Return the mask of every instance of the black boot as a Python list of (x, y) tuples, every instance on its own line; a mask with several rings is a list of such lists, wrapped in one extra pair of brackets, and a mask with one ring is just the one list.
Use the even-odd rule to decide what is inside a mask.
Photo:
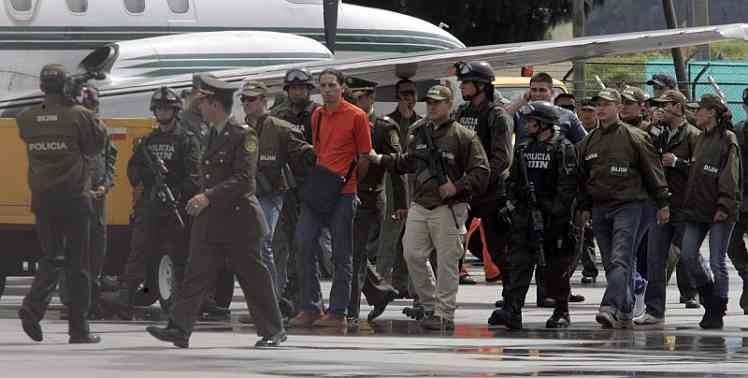
[(504, 298), (504, 307), (500, 309), (494, 310), (488, 320), (488, 324), (493, 326), (502, 325), (511, 330), (517, 330), (522, 329), (522, 320), (521, 307), (508, 298)]
[(551, 317), (547, 320), (546, 324), (546, 328), (567, 328), (571, 325), (568, 309), (568, 303), (560, 302), (559, 303), (554, 310), (554, 311)]
[(725, 315), (722, 313), (721, 302), (722, 300), (714, 294), (714, 285), (710, 283), (699, 288), (698, 289), (705, 311), (699, 326), (704, 329), (719, 329), (723, 328), (723, 324), (722, 317)]
[(189, 348), (189, 335), (171, 324), (168, 324), (165, 328), (154, 326), (150, 326), (146, 328), (146, 331), (152, 336), (160, 341), (169, 342), (180, 348)]

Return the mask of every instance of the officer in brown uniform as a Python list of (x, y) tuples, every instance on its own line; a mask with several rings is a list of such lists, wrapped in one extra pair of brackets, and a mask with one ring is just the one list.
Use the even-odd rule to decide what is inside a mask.
[[(256, 193), (270, 230), (263, 243), (262, 256), (264, 262), (270, 271), (276, 290), (276, 295), (280, 297), (280, 290), (286, 285), (277, 272), (276, 265), (285, 266), (288, 262), (288, 254), (274, 257), (273, 242), (273, 237), (280, 214), (284, 204), (284, 199), (286, 192), (292, 189), (294, 178), (288, 163), (294, 162), (298, 165), (306, 165), (313, 166), (316, 161), (316, 155), (312, 146), (304, 141), (301, 136), (293, 132), (291, 124), (279, 118), (269, 115), (267, 109), (267, 88), (262, 82), (248, 81), (242, 85), (240, 97), (246, 116), (247, 124), (256, 131), (258, 138), (259, 157), (256, 180), (257, 184)], [(281, 309), (285, 316), (293, 316), (293, 310), (289, 308), (290, 304), (282, 300)]]
[(230, 115), (235, 88), (220, 80), (203, 76), (200, 92), (203, 97), (199, 104), (204, 119), (210, 123), (211, 130), (207, 147), (202, 156), (199, 166), (202, 191), (187, 202), (187, 212), (194, 217), (191, 235), (189, 258), (182, 289), (178, 293), (168, 325), (164, 328), (152, 326), (146, 330), (156, 338), (183, 348), (189, 347), (189, 339), (205, 294), (215, 279), (219, 265), (228, 257), (240, 284), (248, 306), (254, 317), (258, 334), (263, 338), (256, 343), (256, 347), (277, 346), (286, 339), (270, 273), (262, 261), (261, 246), (264, 237), (269, 231), (257, 198), (255, 185), (258, 157), (257, 135), (254, 129), (239, 123)]
[(669, 193), (662, 166), (648, 137), (644, 131), (629, 126), (621, 121), (618, 116), (622, 108), (620, 92), (613, 89), (603, 89), (593, 99), (596, 103), (600, 126), (584, 138), (577, 146), (580, 168), (579, 178), (581, 186), (578, 200), (581, 213), (576, 218), (582, 224), (587, 223), (592, 211), (592, 228), (601, 253), (606, 274), (607, 286), (596, 320), (605, 328), (630, 328), (634, 325), (632, 319), (633, 303), (632, 277), (635, 250), (640, 218), (644, 201), (653, 198), (658, 209), (657, 218), (659, 223), (666, 223), (669, 219)]
[[(401, 175), (392, 175), (393, 196), (385, 199), (384, 168), (380, 166), (372, 166), (365, 177), (358, 184), (358, 197), (361, 202), (354, 218), (354, 237), (353, 272), (351, 298), (348, 308), (349, 326), (357, 326), (360, 310), (360, 302), (362, 290), (367, 299), (367, 303), (375, 309), (366, 317), (370, 321), (382, 314), (388, 303), (395, 299), (399, 293), (390, 285), (385, 283), (368, 260), (375, 254), (380, 235), (383, 217), (390, 215), (384, 213), (386, 201), (394, 202), (394, 209), (405, 209), (405, 185)], [(398, 125), (390, 118), (377, 116), (374, 110), (376, 83), (348, 76), (346, 81), (356, 105), (369, 115), (372, 145), (375, 151), (387, 154), (398, 154), (402, 152), (399, 135)]]
[[(488, 159), (478, 136), (449, 117), (453, 96), (449, 88), (439, 85), (430, 88), (426, 96), (428, 118), (413, 125), (411, 133), (414, 137), (409, 141), (406, 153), (399, 155), (371, 155), (370, 160), (375, 164), (381, 164), (396, 174), (412, 173), (416, 176), (413, 193), (413, 201), (408, 213), (404, 241), (405, 257), (413, 284), (427, 314), (420, 324), (426, 329), (439, 330), (454, 330), (454, 315), (459, 282), (459, 261), (464, 254), (463, 239), (466, 232), (467, 203), (474, 196), (484, 192), (488, 184), (490, 171)], [(435, 249), (437, 258), (437, 274), (435, 278), (428, 263), (429, 256)]]
[(18, 312), (25, 333), (34, 341), (42, 341), (43, 333), (39, 323), (47, 310), (53, 291), (58, 284), (60, 267), (65, 271), (67, 287), (70, 295), (69, 328), (69, 343), (98, 343), (101, 338), (90, 333), (87, 318), (90, 302), (90, 286), (89, 263), (82, 260), (89, 245), (89, 225), (93, 211), (90, 194), (91, 176), (90, 161), (104, 149), (107, 136), (106, 130), (93, 113), (63, 96), (66, 79), (66, 73), (62, 65), (53, 64), (43, 67), (40, 76), (40, 88), (45, 95), (42, 103), (20, 113), (16, 119), (20, 136), (26, 145), (29, 168), (28, 179), (31, 195), (31, 209), (35, 216), (37, 234), (44, 254), (29, 293), (25, 297), (21, 308)]
[[(704, 94), (699, 102), (699, 109), (695, 115), (697, 126), (704, 131), (697, 138), (693, 152), (685, 197), (685, 202), (689, 204), (685, 216), (686, 222), (682, 245), (682, 258), (697, 289), (704, 305), (705, 312), (699, 327), (706, 329), (722, 329), (728, 300), (729, 279), (725, 261), (730, 237), (738, 216), (742, 195), (741, 155), (736, 135), (728, 129), (730, 122), (729, 110), (722, 99), (712, 94)], [(708, 232), (709, 236), (709, 270), (701, 262), (700, 248)]]

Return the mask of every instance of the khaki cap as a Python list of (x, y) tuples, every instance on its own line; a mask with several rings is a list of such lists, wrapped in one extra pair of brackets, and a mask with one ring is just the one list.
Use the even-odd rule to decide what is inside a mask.
[(452, 91), (448, 87), (440, 85), (435, 85), (430, 88), (424, 98), (424, 101), (428, 99), (437, 101), (452, 100)]
[(619, 103), (622, 101), (620, 93), (616, 89), (606, 88), (599, 91), (597, 95), (593, 96), (592, 101), (597, 102), (601, 100), (610, 101)]
[(265, 96), (268, 90), (267, 86), (263, 82), (257, 81), (248, 81), (242, 84), (240, 94), (245, 96), (256, 97)]

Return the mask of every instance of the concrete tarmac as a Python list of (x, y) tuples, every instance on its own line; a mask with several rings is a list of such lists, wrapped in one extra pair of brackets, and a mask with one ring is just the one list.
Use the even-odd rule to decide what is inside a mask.
[[(553, 310), (535, 307), (534, 286), (529, 290), (524, 317), (525, 330), (514, 332), (487, 326), (486, 321), (494, 307), (500, 286), (493, 284), (460, 287), (455, 332), (427, 332), (400, 313), (409, 301), (395, 301), (373, 325), (362, 320), (358, 330), (343, 331), (322, 329), (290, 330), (289, 340), (280, 348), (262, 350), (253, 348), (256, 337), (254, 329), (235, 320), (247, 310), (237, 289), (230, 322), (200, 323), (191, 339), (191, 349), (183, 350), (153, 339), (143, 329), (159, 321), (92, 321), (92, 330), (102, 336), (102, 343), (95, 345), (67, 345), (67, 322), (58, 319), (60, 306), (55, 302), (42, 325), (46, 336), (42, 343), (35, 343), (26, 337), (15, 314), (30, 281), (26, 278), (10, 278), (7, 295), (0, 300), (0, 377), (253, 377), (257, 376), (338, 377), (502, 377), (516, 376), (561, 377), (748, 377), (748, 318), (738, 306), (742, 282), (730, 265), (731, 286), (729, 307), (724, 330), (706, 332), (698, 327), (703, 309), (686, 309), (678, 303), (679, 295), (673, 281), (669, 288), (665, 330), (602, 330), (594, 319), (604, 288), (604, 279), (593, 285), (580, 285), (578, 272), (573, 279), (573, 291), (586, 297), (585, 303), (571, 304), (572, 327), (564, 330), (546, 330), (543, 325)], [(155, 306), (141, 313), (155, 320), (159, 311)], [(473, 267), (478, 282), (482, 281), (479, 271)], [(323, 292), (329, 293), (329, 283), (325, 283)], [(370, 309), (364, 305), (362, 316)]]

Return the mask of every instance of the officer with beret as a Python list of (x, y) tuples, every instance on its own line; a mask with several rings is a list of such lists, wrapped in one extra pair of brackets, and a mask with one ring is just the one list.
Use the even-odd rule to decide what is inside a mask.
[(161, 341), (170, 342), (181, 348), (189, 348), (189, 339), (198, 316), (197, 310), (215, 278), (220, 265), (227, 257), (241, 286), (248, 308), (252, 309), (258, 334), (263, 338), (254, 345), (258, 347), (279, 346), (286, 338), (270, 272), (262, 261), (261, 250), (262, 242), (269, 229), (256, 196), (256, 183), (258, 156), (258, 142), (255, 130), (238, 122), (231, 116), (234, 88), (227, 83), (212, 77), (202, 76), (199, 107), (203, 118), (209, 122), (211, 129), (207, 146), (199, 162), (200, 192), (187, 202), (187, 212), (194, 217), (192, 228), (188, 263), (182, 288), (178, 293), (168, 324), (165, 328), (153, 326), (146, 328), (150, 334)]
[(58, 269), (63, 268), (70, 297), (70, 308), (68, 321), (69, 343), (99, 343), (100, 337), (90, 333), (87, 319), (90, 303), (90, 281), (89, 264), (83, 260), (85, 251), (89, 246), (89, 225), (93, 212), (91, 194), (91, 162), (105, 147), (107, 132), (94, 113), (82, 106), (74, 103), (63, 95), (67, 75), (63, 66), (58, 64), (51, 64), (43, 67), (40, 76), (40, 89), (45, 95), (42, 103), (20, 113), (16, 118), (20, 136), (27, 148), (28, 169), (28, 181), (31, 193), (31, 209), (35, 216), (36, 228), (44, 255), (40, 261), (39, 269), (18, 313), (25, 333), (34, 341), (42, 341), (43, 335), (39, 322), (43, 319), (53, 292), (59, 281)]
[[(362, 290), (369, 305), (375, 308), (366, 318), (371, 321), (380, 315), (388, 304), (399, 295), (392, 285), (386, 284), (368, 261), (375, 254), (384, 216), (391, 216), (384, 213), (386, 202), (394, 202), (394, 208), (399, 210), (406, 209), (405, 186), (402, 175), (392, 175), (393, 194), (392, 198), (386, 198), (384, 184), (385, 168), (372, 165), (367, 174), (358, 184), (358, 197), (361, 202), (354, 218), (354, 237), (353, 272), (351, 298), (348, 308), (349, 326), (357, 324), (360, 311), (360, 301)], [(353, 77), (349, 77), (345, 80), (356, 105), (369, 115), (372, 145), (375, 151), (388, 154), (397, 154), (402, 152), (398, 125), (390, 118), (377, 116), (374, 110), (376, 83)]]

